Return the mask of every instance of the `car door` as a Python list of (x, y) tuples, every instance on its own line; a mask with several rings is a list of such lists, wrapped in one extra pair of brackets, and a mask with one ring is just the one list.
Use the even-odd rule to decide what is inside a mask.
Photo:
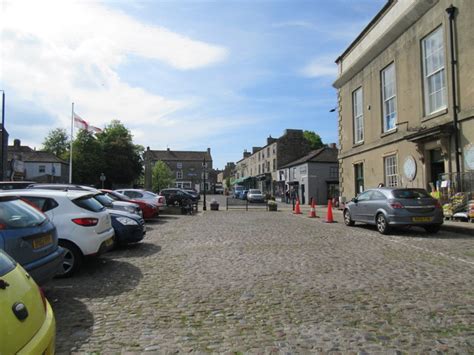
[(363, 222), (367, 221), (367, 203), (370, 199), (370, 197), (371, 191), (369, 190), (360, 194), (356, 199), (356, 201), (352, 207), (350, 211), (351, 211), (352, 219), (356, 221), (363, 221)]
[(379, 191), (373, 190), (369, 196), (370, 197), (369, 201), (365, 202), (366, 210), (366, 218), (369, 223), (375, 223), (375, 215), (378, 209), (382, 207), (385, 203), (386, 198), (384, 194)]

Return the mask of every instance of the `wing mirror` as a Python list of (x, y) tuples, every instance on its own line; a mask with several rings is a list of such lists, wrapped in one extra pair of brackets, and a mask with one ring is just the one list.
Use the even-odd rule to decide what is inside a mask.
[(358, 199), (355, 197), (354, 198), (353, 197), (351, 201), (353, 202), (356, 203), (358, 202)]

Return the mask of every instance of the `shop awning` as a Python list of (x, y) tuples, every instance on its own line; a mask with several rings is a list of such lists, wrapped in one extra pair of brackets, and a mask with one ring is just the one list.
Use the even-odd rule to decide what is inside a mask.
[(235, 179), (235, 180), (231, 182), (231, 185), (239, 184), (244, 182), (249, 179), (251, 178), (249, 177), (241, 177), (243, 178)]

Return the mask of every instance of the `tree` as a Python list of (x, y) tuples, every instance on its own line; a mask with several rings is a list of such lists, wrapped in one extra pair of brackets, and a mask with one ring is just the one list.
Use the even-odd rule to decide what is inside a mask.
[(114, 120), (100, 133), (96, 135), (101, 145), (103, 153), (104, 165), (104, 172), (107, 177), (106, 184), (108, 186), (115, 184), (124, 184), (131, 185), (142, 173), (142, 154), (144, 150), (142, 146), (133, 144), (132, 136), (129, 130), (118, 120)]
[(153, 168), (152, 173), (152, 187), (153, 191), (158, 192), (164, 188), (171, 186), (169, 185), (174, 185), (174, 181), (173, 174), (167, 164), (160, 160), (161, 161), (157, 161)]
[(311, 131), (305, 130), (303, 133), (304, 138), (308, 141), (312, 150), (318, 149), (324, 146), (320, 136), (313, 131)]
[(104, 170), (105, 164), (101, 145), (94, 135), (94, 134), (86, 130), (80, 130), (77, 135), (73, 143), (73, 183), (80, 184), (93, 185), (97, 186), (100, 182), (100, 175)]
[(67, 133), (65, 129), (61, 128), (57, 128), (50, 131), (44, 141), (42, 149), (52, 153), (58, 157), (65, 159), (67, 158), (67, 153), (69, 150), (69, 138)]

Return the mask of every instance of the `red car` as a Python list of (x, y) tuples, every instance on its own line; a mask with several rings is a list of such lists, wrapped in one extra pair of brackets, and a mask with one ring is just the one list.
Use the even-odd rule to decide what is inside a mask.
[(156, 205), (138, 200), (134, 199), (131, 199), (128, 197), (115, 191), (106, 189), (101, 189), (101, 191), (111, 198), (117, 201), (123, 201), (135, 203), (139, 206), (143, 213), (143, 218), (148, 219), (156, 217), (159, 215), (159, 209)]

